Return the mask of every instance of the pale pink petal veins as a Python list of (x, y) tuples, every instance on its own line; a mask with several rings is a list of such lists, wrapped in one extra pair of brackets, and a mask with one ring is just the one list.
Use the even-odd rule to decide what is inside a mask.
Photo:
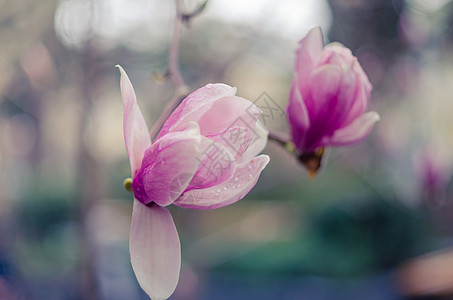
[(255, 185), (261, 172), (269, 161), (269, 157), (266, 155), (260, 155), (248, 161), (246, 161), (237, 167), (236, 172), (230, 180), (224, 183), (205, 189), (191, 190), (184, 193), (174, 204), (183, 207), (195, 209), (213, 209), (229, 205), (243, 198)]
[(326, 145), (337, 146), (352, 144), (358, 142), (367, 137), (373, 128), (375, 123), (380, 119), (379, 115), (375, 112), (367, 112), (362, 115), (355, 120), (347, 126), (342, 128), (335, 131), (332, 137), (326, 139), (325, 141)]
[(180, 132), (169, 133), (155, 142), (152, 147), (146, 151), (142, 166), (141, 175), (143, 181), (143, 185), (148, 201), (152, 201), (162, 206), (169, 205), (178, 198), (187, 187), (195, 174), (199, 168), (201, 159), (201, 145), (202, 137), (199, 132), (197, 124), (192, 122), (190, 126), (187, 130)]
[(189, 122), (184, 120), (186, 115), (196, 112), (202, 114), (210, 108), (209, 104), (214, 102), (221, 98), (228, 96), (234, 96), (236, 93), (236, 88), (231, 87), (225, 84), (218, 83), (214, 84), (209, 84), (199, 89), (192, 93), (188, 96), (182, 102), (175, 110), (170, 116), (164, 124), (160, 133), (159, 138), (171, 131), (175, 127), (182, 122)]
[(118, 65), (118, 67), (121, 73), (121, 77), (120, 84), (124, 110), (123, 115), (123, 124), (124, 136), (127, 152), (129, 157), (132, 175), (134, 177), (137, 171), (140, 167), (145, 150), (151, 145), (151, 139), (150, 139), (146, 123), (138, 105), (133, 87), (126, 73), (122, 67)]
[(155, 205), (151, 207), (146, 206), (138, 201), (134, 199), (130, 237), (130, 253), (132, 266), (138, 281), (143, 290), (154, 300), (167, 299), (174, 291), (178, 282), (181, 263), (181, 254), (179, 237), (170, 213), (166, 208)]

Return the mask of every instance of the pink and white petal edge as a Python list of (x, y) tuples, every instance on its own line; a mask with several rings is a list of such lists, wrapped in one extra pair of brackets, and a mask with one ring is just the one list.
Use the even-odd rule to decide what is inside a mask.
[(234, 175), (229, 181), (206, 189), (192, 190), (185, 193), (177, 200), (173, 204), (186, 208), (199, 209), (213, 209), (226, 206), (236, 202), (243, 198), (255, 185), (262, 171), (269, 161), (269, 156), (265, 155), (260, 155), (239, 165)]
[(198, 111), (200, 113), (208, 110), (211, 105), (216, 101), (224, 97), (236, 95), (237, 88), (220, 83), (215, 83), (213, 84), (208, 84), (205, 86), (200, 88), (187, 96), (169, 117), (164, 124), (158, 137), (159, 138), (178, 127), (186, 127), (180, 123), (187, 123), (186, 117), (191, 114)]
[(375, 123), (379, 121), (380, 117), (378, 113), (374, 112), (367, 112), (355, 120), (349, 125), (334, 132), (333, 136), (329, 139), (325, 141), (325, 144), (331, 146), (336, 146), (347, 145), (356, 143), (360, 141), (369, 135), (373, 128)]
[(148, 207), (134, 199), (130, 237), (130, 253), (132, 266), (138, 281), (143, 290), (149, 295), (152, 300), (160, 300), (167, 299), (174, 291), (177, 285), (179, 278), (181, 263), (181, 259), (180, 240), (171, 215), (166, 208), (155, 205)]
[(248, 161), (259, 154), (265, 147), (267, 143), (268, 139), (268, 136), (269, 132), (265, 126), (258, 120), (255, 125), (254, 132), (255, 136), (256, 134), (256, 139), (252, 140), (247, 149), (242, 155), (241, 159), (240, 157), (240, 162), (247, 161)]
[(130, 162), (132, 178), (135, 176), (136, 171), (140, 169), (143, 156), (146, 149), (151, 145), (151, 141), (146, 123), (138, 105), (133, 87), (125, 71), (120, 65), (115, 66), (120, 70), (121, 76), (120, 82), (122, 99), (124, 108), (123, 117), (123, 126), (125, 143)]

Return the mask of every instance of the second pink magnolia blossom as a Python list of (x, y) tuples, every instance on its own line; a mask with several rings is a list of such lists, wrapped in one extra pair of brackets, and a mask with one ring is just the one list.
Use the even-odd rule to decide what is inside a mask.
[(354, 144), (368, 136), (379, 116), (376, 112), (366, 112), (372, 86), (356, 57), (354, 57), (349, 49), (338, 43), (331, 43), (324, 47), (321, 29), (318, 27), (311, 30), (304, 39), (300, 41), (295, 64), (295, 75), (292, 83), (287, 111), (287, 115), (291, 131), (292, 141), (300, 154), (310, 154), (325, 146), (336, 146)]
[(133, 180), (132, 185), (134, 200), (130, 238), (130, 250), (132, 266), (138, 281), (141, 286), (152, 299), (166, 299), (172, 294), (178, 282), (181, 260), (179, 237), (172, 218), (166, 207), (171, 204), (194, 209), (213, 209), (231, 204), (243, 198), (255, 185), (261, 172), (270, 160), (267, 155), (257, 155), (264, 147), (267, 141), (267, 132), (258, 121), (260, 111), (251, 102), (236, 96), (236, 89), (224, 84), (210, 84), (190, 94), (168, 118), (156, 140), (152, 144), (144, 118), (137, 104), (135, 93), (125, 71), (121, 68), (121, 87), (124, 109), (123, 121), (125, 142), (130, 161)]

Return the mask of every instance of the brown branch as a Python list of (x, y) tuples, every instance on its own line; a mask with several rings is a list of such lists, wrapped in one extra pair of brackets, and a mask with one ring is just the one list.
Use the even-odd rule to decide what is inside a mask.
[(200, 14), (205, 8), (208, 1), (206, 1), (202, 4), (192, 13), (184, 13), (183, 10), (181, 0), (175, 0), (176, 14), (173, 29), (172, 37), (170, 42), (168, 60), (168, 68), (164, 76), (171, 79), (175, 86), (175, 94), (168, 104), (166, 106), (164, 110), (152, 127), (150, 131), (150, 135), (152, 140), (154, 139), (166, 120), (175, 109), (186, 96), (189, 92), (189, 88), (182, 77), (179, 67), (179, 61), (180, 39), (183, 25), (188, 22), (194, 17)]
[(179, 60), (180, 38), (184, 22), (183, 15), (181, 11), (181, 4), (180, 0), (175, 0), (176, 8), (176, 14), (174, 23), (172, 36), (169, 49), (168, 69), (166, 73), (173, 81), (177, 89), (181, 88), (186, 86), (179, 69)]
[(206, 7), (208, 3), (209, 0), (206, 0), (195, 10), (191, 13), (184, 13), (183, 12), (182, 17), (184, 21), (184, 22), (188, 22), (194, 17), (202, 13)]
[(286, 137), (283, 137), (283, 134), (279, 132), (273, 131), (269, 131), (268, 138), (268, 139), (273, 141), (277, 143), (285, 148), (286, 148), (286, 146), (289, 141), (290, 140)]

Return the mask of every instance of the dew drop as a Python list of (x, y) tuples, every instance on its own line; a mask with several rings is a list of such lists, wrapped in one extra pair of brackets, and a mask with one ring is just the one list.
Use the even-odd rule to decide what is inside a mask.
[(227, 187), (226, 186), (222, 189), (227, 190)]
[(252, 174), (248, 175), (248, 178), (249, 180), (252, 179), (253, 176), (251, 175)]
[(239, 177), (235, 177), (235, 181), (239, 181)]

